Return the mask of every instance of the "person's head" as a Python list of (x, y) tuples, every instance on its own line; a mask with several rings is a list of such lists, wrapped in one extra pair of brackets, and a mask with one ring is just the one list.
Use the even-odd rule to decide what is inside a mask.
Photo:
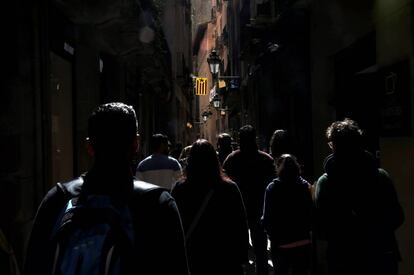
[(280, 129), (276, 129), (278, 130), (275, 130), (271, 138), (270, 143), (270, 154), (276, 159), (281, 155), (285, 153), (289, 153), (291, 149), (290, 146), (290, 138), (288, 137), (288, 133), (286, 130)]
[(162, 134), (161, 134), (157, 133), (159, 134), (154, 134), (151, 138), (151, 150), (153, 153), (157, 153), (167, 155), (169, 154), (169, 141), (167, 136)]
[(138, 142), (137, 133), (138, 125), (135, 112), (132, 106), (117, 102), (113, 102), (98, 106), (91, 114), (88, 121), (88, 151), (90, 155), (94, 156), (96, 160), (109, 161), (116, 162), (122, 160), (130, 160), (138, 148)]
[(181, 152), (179, 158), (179, 160), (186, 160), (188, 158), (190, 150), (192, 146), (190, 145), (185, 147), (184, 147)]
[(218, 135), (217, 145), (217, 149), (220, 151), (224, 151), (231, 152), (232, 150), (232, 139), (230, 135), (226, 133), (222, 133)]
[(276, 171), (278, 176), (281, 180), (288, 181), (293, 181), (300, 177), (300, 166), (295, 156), (294, 156), (290, 154), (282, 154), (276, 161)]
[(361, 152), (364, 150), (363, 146), (363, 142), (362, 131), (359, 127), (357, 123), (350, 119), (346, 118), (341, 121), (335, 121), (327, 128), (326, 132), (326, 136), (328, 140), (328, 143), (332, 150), (334, 154), (339, 155), (347, 155), (352, 154), (356, 152)]
[(246, 125), (242, 127), (241, 127), (239, 131), (239, 142), (240, 150), (243, 151), (248, 151), (257, 150), (256, 136), (256, 132), (252, 125)]
[(204, 139), (199, 139), (192, 144), (187, 161), (187, 165), (185, 173), (188, 181), (193, 182), (217, 182), (222, 178), (221, 169), (217, 155), (213, 145)]

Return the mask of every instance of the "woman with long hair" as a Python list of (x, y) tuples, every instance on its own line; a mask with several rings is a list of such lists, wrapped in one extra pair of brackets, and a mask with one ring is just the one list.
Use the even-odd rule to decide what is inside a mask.
[(224, 177), (219, 162), (215, 149), (207, 140), (198, 139), (191, 147), (183, 180), (178, 182), (172, 190), (172, 195), (176, 201), (180, 212), (185, 234), (190, 272), (192, 275), (205, 274), (228, 274), (233, 275), (243, 274), (243, 264), (247, 263), (248, 241), (248, 229), (243, 201), (237, 185)]
[(312, 200), (309, 183), (300, 176), (300, 167), (295, 157), (289, 154), (283, 154), (276, 160), (276, 166), (277, 178), (270, 183), (265, 192), (265, 202), (262, 220), (271, 243), (271, 254), (276, 275), (307, 275), (309, 270), (311, 257), (311, 218)]

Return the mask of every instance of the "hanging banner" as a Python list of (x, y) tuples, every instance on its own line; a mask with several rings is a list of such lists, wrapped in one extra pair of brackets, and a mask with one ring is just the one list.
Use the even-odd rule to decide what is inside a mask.
[(223, 80), (219, 80), (219, 89), (227, 87), (226, 86), (226, 82)]
[(197, 76), (196, 81), (195, 95), (199, 96), (203, 96), (207, 95), (207, 91), (208, 83), (207, 78), (198, 77)]
[(210, 90), (209, 97), (209, 102), (211, 102), (216, 94), (216, 86), (215, 86)]

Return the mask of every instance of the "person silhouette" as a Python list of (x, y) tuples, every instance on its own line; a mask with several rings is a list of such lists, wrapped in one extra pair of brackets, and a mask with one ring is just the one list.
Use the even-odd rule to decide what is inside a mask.
[(244, 204), (239, 189), (235, 183), (224, 177), (214, 148), (207, 140), (199, 139), (191, 146), (184, 179), (176, 184), (172, 191), (172, 195), (176, 201), (182, 218), (187, 244), (190, 273), (194, 275), (203, 274), (224, 274), (240, 275), (244, 274), (243, 265), (247, 263), (248, 245), (248, 230)]
[(47, 193), (38, 209), (32, 229), (27, 250), (24, 275), (52, 274), (54, 268), (55, 258), (59, 251), (52, 236), (59, 216), (72, 199), (88, 196), (107, 197), (113, 202), (122, 203), (129, 208), (132, 218), (132, 226), (134, 242), (129, 244), (132, 248), (123, 268), (130, 274), (179, 274), (188, 275), (188, 270), (184, 240), (180, 217), (175, 201), (165, 189), (134, 179), (131, 162), (138, 149), (137, 120), (135, 112), (132, 107), (122, 103), (114, 102), (101, 105), (90, 115), (88, 122), (88, 139), (87, 146), (89, 155), (94, 158), (93, 166), (86, 174), (67, 182), (58, 183)]
[(400, 256), (394, 231), (404, 222), (404, 214), (400, 204), (393, 184), (390, 177), (386, 171), (378, 167), (375, 158), (365, 150), (362, 131), (356, 122), (347, 118), (341, 121), (335, 121), (326, 129), (326, 135), (332, 154), (327, 157), (324, 164), (325, 173), (317, 180), (315, 191), (316, 219), (317, 236), (319, 240), (325, 240), (328, 246), (327, 257), (328, 271), (330, 275), (358, 275), (367, 274), (394, 275), (398, 274), (398, 263)]
[(152, 154), (140, 162), (137, 167), (136, 172), (136, 177), (140, 180), (148, 182), (170, 190), (178, 179), (182, 177), (182, 168), (178, 160), (169, 155), (169, 141), (167, 136), (162, 134), (154, 134), (151, 139), (151, 144)]
[(276, 129), (272, 135), (269, 146), (270, 150), (270, 155), (276, 160), (283, 154), (288, 154), (293, 153), (292, 151), (291, 144), (291, 140), (288, 134), (287, 130), (281, 129)]
[(217, 146), (217, 151), (219, 160), (221, 165), (222, 165), (229, 154), (233, 151), (232, 144), (232, 139), (230, 135), (226, 133), (222, 133), (218, 135)]
[(266, 231), (271, 243), (271, 250), (272, 260), (274, 264), (275, 274), (282, 275), (307, 275), (309, 270), (311, 257), (311, 210), (313, 205), (309, 183), (300, 176), (300, 166), (294, 156), (289, 154), (282, 154), (276, 161), (276, 169), (278, 177), (270, 183), (266, 190), (264, 208), (262, 220)]
[(239, 186), (245, 204), (250, 232), (253, 249), (256, 257), (256, 271), (258, 275), (268, 275), (267, 237), (261, 223), (265, 191), (267, 186), (275, 177), (275, 168), (273, 158), (268, 154), (259, 150), (256, 141), (256, 133), (254, 128), (250, 125), (245, 125), (239, 129), (239, 143), (240, 149), (233, 152), (227, 157), (223, 165), (224, 172)]

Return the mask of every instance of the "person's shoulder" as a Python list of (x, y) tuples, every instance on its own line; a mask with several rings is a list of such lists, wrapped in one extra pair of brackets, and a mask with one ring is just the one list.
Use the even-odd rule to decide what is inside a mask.
[(171, 156), (167, 156), (167, 157), (172, 169), (175, 170), (179, 170), (181, 169), (181, 165), (178, 160)]
[(322, 174), (318, 179), (317, 182), (319, 184), (324, 183), (328, 181), (328, 177), (327, 173)]
[(393, 185), (393, 181), (391, 176), (386, 170), (382, 168), (378, 168), (378, 174), (379, 182), (380, 184), (384, 184), (389, 186)]
[(133, 198), (132, 203), (133, 205), (137, 203), (141, 205), (143, 204), (148, 206), (154, 206), (158, 205), (159, 206), (168, 203), (173, 199), (168, 189), (146, 182), (134, 179), (133, 184)]
[(233, 189), (238, 189), (238, 187), (236, 183), (230, 179), (228, 178), (224, 178), (221, 183), (220, 186), (224, 186), (224, 188)]
[(239, 149), (232, 151), (228, 156), (227, 158), (231, 158), (240, 156), (241, 152), (240, 149)]
[(241, 157), (240, 150), (238, 149), (229, 154), (226, 158), (223, 163), (223, 168), (229, 168), (229, 165), (231, 165)]
[(176, 162), (178, 162), (178, 160), (172, 156), (165, 156), (167, 157), (169, 161)]
[(50, 209), (48, 211), (57, 206), (59, 206), (65, 203), (70, 199), (79, 195), (83, 185), (83, 178), (79, 177), (68, 181), (60, 182), (56, 183), (52, 188), (50, 188), (42, 200), (41, 207), (44, 209)]
[(66, 198), (66, 196), (62, 189), (58, 186), (56, 185), (51, 188), (48, 191), (44, 196), (41, 203), (43, 207), (53, 203), (53, 202), (62, 200), (62, 199)]
[(152, 155), (151, 155), (147, 157), (141, 161), (139, 163), (137, 167), (137, 170), (143, 171), (147, 170), (148, 167), (152, 165), (151, 164), (154, 160)]
[(328, 181), (328, 177), (327, 173), (323, 173), (318, 179), (314, 185), (316, 185), (312, 188), (314, 189), (316, 194), (318, 194), (321, 190), (322, 189), (326, 189), (326, 188)]
[(237, 184), (233, 181), (227, 178), (224, 178), (222, 181), (215, 185), (217, 190), (223, 194), (227, 194), (228, 198), (235, 196), (237, 196), (240, 194), (240, 190)]
[(259, 155), (264, 159), (269, 161), (273, 161), (273, 159), (271, 155), (263, 151), (259, 150), (258, 151)]
[(267, 185), (266, 190), (267, 191), (269, 192), (275, 189), (277, 185), (278, 187), (281, 183), (279, 178), (276, 178), (273, 180)]
[(143, 181), (135, 179), (134, 178), (133, 185), (133, 191), (135, 195), (144, 195), (148, 193), (155, 192), (161, 193), (165, 191), (168, 192), (168, 190), (159, 186)]
[(56, 185), (56, 189), (61, 191), (66, 195), (70, 197), (74, 197), (79, 196), (80, 193), (82, 189), (84, 182), (84, 178), (85, 177), (81, 176), (71, 180), (63, 182), (58, 182)]
[(378, 168), (378, 172), (380, 176), (381, 177), (389, 179), (391, 178), (390, 175), (386, 170), (382, 168)]
[(139, 164), (144, 164), (149, 161), (152, 161), (154, 159), (154, 155), (150, 155), (146, 157), (141, 161), (140, 162)]

